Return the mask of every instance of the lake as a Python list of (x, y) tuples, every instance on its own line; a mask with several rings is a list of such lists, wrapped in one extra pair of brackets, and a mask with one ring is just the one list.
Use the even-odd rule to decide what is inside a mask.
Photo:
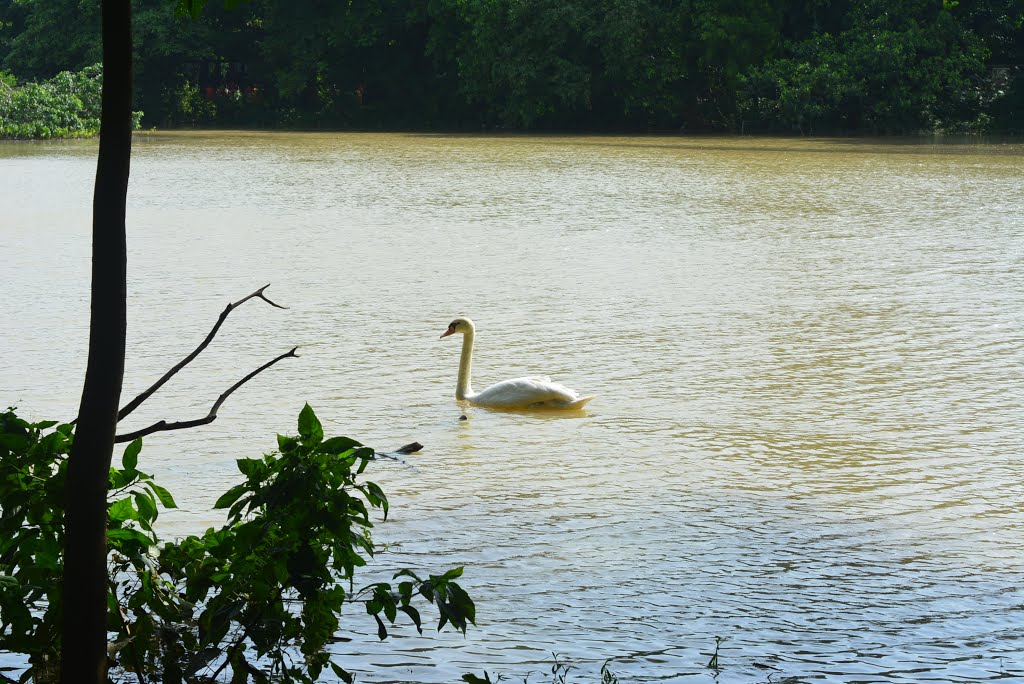
[[(308, 400), (331, 435), (348, 434), (384, 451), (417, 440), (426, 448), (400, 462), (380, 461), (369, 474), (391, 497), (392, 514), (375, 532), (382, 549), (364, 578), (369, 582), (404, 567), (436, 572), (464, 564), (463, 585), (477, 601), (478, 626), (465, 636), (401, 628), (380, 644), (373, 621), (356, 608), (346, 617), (353, 641), (336, 644), (337, 660), (365, 682), (455, 682), (467, 670), (549, 682), (553, 655), (574, 667), (568, 681), (595, 682), (603, 661), (625, 682), (966, 682), (1024, 679), (1024, 526), (1024, 145), (804, 139), (169, 132), (137, 134), (128, 196), (129, 326), (124, 401), (138, 394), (200, 342), (225, 306), (269, 282), (267, 294), (287, 311), (253, 300), (233, 312), (209, 349), (122, 424), (125, 432), (155, 421), (203, 417), (219, 394), (252, 369), (298, 344), (299, 351), (234, 393), (209, 427), (147, 437), (139, 466), (171, 489), (182, 509), (160, 515), (166, 534), (195, 533), (222, 520), (211, 504), (239, 478), (234, 459), (269, 452)], [(86, 362), (93, 142), (0, 145), (0, 254), (5, 293), (0, 302), (0, 401), (30, 419), (74, 417)], [(458, 406), (453, 398), (461, 338), (437, 339), (457, 314), (476, 320), (475, 387), (519, 375), (544, 374), (596, 398), (581, 415), (506, 413)], [(720, 637), (719, 670), (706, 667)]]

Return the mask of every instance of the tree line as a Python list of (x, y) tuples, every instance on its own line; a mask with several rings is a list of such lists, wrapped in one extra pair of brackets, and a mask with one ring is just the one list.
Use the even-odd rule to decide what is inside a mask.
[[(136, 108), (145, 112), (144, 126), (238, 126), (324, 128), (402, 128), (721, 131), (815, 133), (1021, 132), (1024, 128), (1024, 5), (1018, 0), (602, 0), (303, 0), (291, 3), (255, 0), (230, 9), (213, 5), (194, 20), (178, 16), (167, 0), (135, 0)], [(99, 62), (99, 4), (97, 0), (0, 0), (0, 65), (22, 80), (44, 79)]]

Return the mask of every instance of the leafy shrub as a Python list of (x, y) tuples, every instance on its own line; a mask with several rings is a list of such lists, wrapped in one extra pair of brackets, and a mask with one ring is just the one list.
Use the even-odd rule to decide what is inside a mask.
[(0, 415), (0, 649), (28, 655), (34, 670), (45, 671), (54, 663), (59, 653), (60, 607), (60, 575), (63, 565), (63, 496), (67, 470), (67, 458), (73, 437), (71, 425), (59, 425), (56, 430), (44, 435), (44, 431), (57, 424), (53, 421), (31, 424), (20, 419), (9, 409)]
[(172, 94), (173, 104), (172, 110), (178, 113), (183, 123), (194, 125), (213, 122), (217, 115), (217, 107), (215, 103), (205, 98), (198, 87), (191, 83), (184, 83)]
[[(9, 74), (0, 85), (0, 138), (37, 139), (87, 137), (99, 134), (101, 110), (102, 68), (96, 63), (77, 72), (62, 71), (51, 79), (41, 83), (29, 83), (19, 86), (15, 86)], [(142, 112), (133, 112), (133, 128), (140, 128)]]
[[(359, 478), (374, 457), (374, 451), (345, 436), (327, 439), (312, 409), (307, 404), (300, 415), (298, 436), (278, 436), (278, 450), (257, 459), (240, 459), (237, 466), (246, 479), (219, 498), (215, 507), (228, 510), (228, 522), (221, 528), (162, 545), (153, 527), (159, 508), (176, 506), (170, 494), (137, 468), (141, 439), (126, 447), (120, 468), (111, 468), (108, 503), (108, 630), (116, 635), (109, 650), (117, 673), (159, 674), (162, 682), (211, 681), (230, 671), (232, 682), (262, 681), (314, 682), (328, 665), (343, 681), (353, 681), (350, 674), (332, 661), (323, 649), (339, 628), (343, 604), (360, 603), (375, 619), (379, 638), (388, 636), (384, 618), (393, 625), (400, 611), (421, 631), (422, 619), (413, 601), (419, 598), (433, 604), (439, 614), (438, 631), (448, 623), (463, 632), (476, 617), (473, 601), (455, 581), (462, 573), (461, 567), (423, 580), (409, 569), (396, 573), (397, 586), (379, 582), (354, 591), (354, 573), (373, 553), (371, 508), (387, 512), (387, 498), (377, 485)], [(28, 655), (35, 682), (48, 680), (58, 656), (63, 537), (63, 495), (73, 427), (52, 422), (28, 424), (8, 409), (0, 418), (0, 649)]]

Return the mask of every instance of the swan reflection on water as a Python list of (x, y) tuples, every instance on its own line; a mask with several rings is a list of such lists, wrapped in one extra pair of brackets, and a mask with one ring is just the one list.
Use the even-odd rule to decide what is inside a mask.
[[(585, 409), (533, 408), (484, 407), (493, 412), (516, 415), (540, 421), (584, 418), (592, 415)], [(472, 411), (464, 410), (458, 417), (456, 422), (463, 423), (469, 422), (472, 417)]]
[(479, 392), (473, 392), (471, 385), (471, 374), (472, 356), (475, 337), (475, 326), (470, 319), (461, 317), (453, 320), (440, 337), (444, 338), (457, 333), (463, 335), (463, 340), (456, 391), (456, 399), (461, 402), (494, 409), (518, 411), (570, 411), (582, 413), (583, 408), (594, 396), (581, 397), (576, 391), (554, 382), (549, 377), (531, 376), (505, 380), (492, 385)]

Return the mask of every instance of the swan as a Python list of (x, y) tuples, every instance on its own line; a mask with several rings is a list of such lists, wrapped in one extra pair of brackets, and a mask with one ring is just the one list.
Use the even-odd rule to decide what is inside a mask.
[(457, 400), (484, 407), (508, 409), (551, 409), (574, 410), (583, 408), (594, 396), (582, 397), (575, 391), (552, 381), (547, 377), (525, 377), (506, 380), (490, 386), (478, 393), (474, 393), (471, 386), (471, 369), (475, 330), (474, 322), (467, 318), (461, 317), (453, 320), (439, 338), (444, 338), (458, 333), (463, 335), (463, 339), (456, 391)]

